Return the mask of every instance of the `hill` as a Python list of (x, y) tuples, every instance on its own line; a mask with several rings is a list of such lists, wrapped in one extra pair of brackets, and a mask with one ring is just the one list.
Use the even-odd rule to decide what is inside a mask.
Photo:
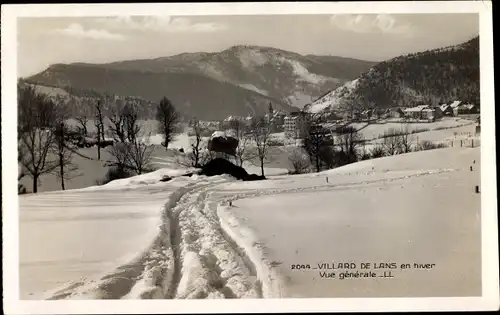
[(333, 110), (341, 111), (350, 109), (383, 108), (395, 106), (412, 106), (420, 104), (432, 104), (449, 103), (457, 99), (479, 105), (479, 36), (458, 45), (411, 54), (397, 57), (377, 64), (358, 78), (334, 90), (313, 102), (306, 110), (313, 112), (317, 112)]
[(205, 119), (220, 119), (228, 115), (246, 115), (253, 112), (264, 113), (270, 101), (276, 107), (287, 111), (297, 107), (301, 107), (327, 92), (353, 79), (371, 67), (373, 62), (330, 56), (303, 55), (269, 47), (249, 46), (234, 46), (221, 52), (213, 53), (185, 53), (169, 57), (141, 60), (131, 60), (100, 64), (75, 63), (71, 64), (55, 64), (40, 73), (25, 79), (29, 83), (51, 87), (93, 90), (102, 93), (140, 97), (152, 101), (158, 101), (163, 96), (168, 96), (185, 116), (195, 116)]

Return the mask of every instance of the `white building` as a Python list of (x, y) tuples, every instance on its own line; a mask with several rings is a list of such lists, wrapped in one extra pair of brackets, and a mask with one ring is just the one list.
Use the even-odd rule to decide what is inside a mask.
[(307, 117), (306, 113), (302, 112), (296, 112), (292, 113), (284, 118), (284, 130), (286, 138), (300, 139), (304, 137), (305, 131), (305, 126), (307, 121)]

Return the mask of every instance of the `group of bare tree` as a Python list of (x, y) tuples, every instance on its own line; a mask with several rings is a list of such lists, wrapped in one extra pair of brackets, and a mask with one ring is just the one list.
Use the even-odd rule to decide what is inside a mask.
[(33, 193), (37, 192), (38, 184), (41, 176), (47, 174), (55, 174), (59, 179), (61, 183), (61, 188), (65, 190), (65, 181), (73, 176), (77, 168), (72, 162), (74, 148), (66, 136), (69, 129), (65, 122), (67, 118), (67, 108), (64, 102), (58, 99), (49, 98), (47, 95), (37, 92), (34, 87), (28, 85), (24, 86), (18, 85), (18, 160), (21, 166), (20, 175), (26, 174), (32, 178), (33, 184), (32, 189)]
[(406, 130), (398, 130), (393, 128), (385, 132), (383, 138), (382, 147), (386, 155), (394, 155), (404, 153), (408, 153), (413, 151), (413, 144), (410, 133)]
[(199, 168), (216, 158), (223, 158), (232, 162), (241, 168), (245, 162), (249, 162), (260, 167), (261, 175), (265, 175), (264, 165), (270, 161), (269, 151), (271, 136), (271, 130), (269, 122), (263, 117), (259, 116), (253, 118), (249, 123), (239, 120), (232, 120), (227, 127), (230, 131), (226, 136), (234, 138), (237, 142), (236, 148), (232, 154), (210, 150), (208, 146), (208, 141), (204, 139), (203, 135), (205, 131), (201, 121), (195, 118), (190, 121), (189, 126), (192, 136), (190, 146), (190, 151), (178, 160), (180, 165)]
[[(108, 148), (108, 152), (114, 160), (108, 165), (115, 166), (122, 175), (129, 171), (133, 171), (138, 175), (143, 173), (149, 169), (152, 154), (154, 150), (154, 146), (150, 144), (150, 133), (146, 133), (139, 121), (139, 109), (137, 104), (129, 102), (123, 102), (116, 100), (109, 105), (109, 125), (108, 130), (114, 141), (114, 145)], [(97, 132), (103, 136), (105, 132)]]
[[(39, 180), (42, 175), (55, 174), (61, 183), (61, 190), (65, 189), (65, 182), (77, 175), (78, 166), (73, 163), (73, 157), (77, 150), (75, 143), (70, 137), (74, 132), (66, 122), (69, 117), (68, 103), (59, 98), (54, 98), (38, 92), (33, 86), (25, 85), (18, 85), (18, 160), (21, 167), (19, 179), (27, 175), (31, 177), (33, 181), (32, 192), (37, 193)], [(97, 159), (101, 161), (101, 151), (105, 137), (105, 119), (109, 119), (108, 130), (116, 143), (107, 149), (112, 158), (108, 165), (115, 166), (122, 170), (134, 170), (138, 175), (148, 169), (150, 158), (154, 148), (149, 143), (149, 135), (145, 135), (139, 122), (139, 108), (132, 103), (122, 103), (105, 98), (86, 98), (82, 101), (80, 114), (75, 117), (78, 123), (78, 127), (81, 136), (85, 138), (89, 135), (87, 125), (93, 116), (96, 129)], [(104, 113), (106, 108), (109, 114)]]
[[(304, 134), (302, 148), (307, 154), (309, 158), (310, 166), (311, 164), (317, 173), (324, 169), (329, 169), (358, 161), (360, 158), (359, 148), (363, 141), (358, 131), (354, 128), (349, 126), (345, 126), (332, 130), (327, 129), (322, 126), (320, 122), (313, 117), (306, 122), (304, 129)], [(294, 151), (289, 157), (291, 163), (293, 168), (292, 173), (302, 173), (308, 170), (304, 164), (303, 154), (299, 154)]]

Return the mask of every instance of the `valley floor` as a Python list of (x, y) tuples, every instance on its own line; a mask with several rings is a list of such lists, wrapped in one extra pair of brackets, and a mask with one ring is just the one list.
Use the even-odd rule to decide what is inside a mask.
[[(480, 148), (449, 148), (407, 154), (365, 161), (321, 173), (294, 176), (276, 175), (265, 181), (239, 182), (227, 176), (205, 177), (177, 177), (167, 183), (157, 182), (168, 169), (114, 182), (102, 186), (75, 190), (20, 196), (20, 286), (22, 299), (258, 298), (289, 297), (458, 296), (481, 295), (480, 196), (473, 191), (480, 182)], [(391, 279), (324, 279), (319, 276), (319, 270), (291, 270), (292, 263), (317, 267), (320, 262), (371, 262), (436, 264), (432, 270), (393, 270)]]

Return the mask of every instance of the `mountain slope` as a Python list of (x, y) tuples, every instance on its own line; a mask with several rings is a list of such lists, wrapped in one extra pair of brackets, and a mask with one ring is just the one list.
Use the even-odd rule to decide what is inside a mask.
[(271, 102), (278, 108), (289, 110), (291, 106), (302, 107), (326, 92), (351, 80), (370, 68), (373, 62), (339, 57), (304, 55), (273, 48), (253, 46), (235, 46), (221, 52), (213, 53), (185, 53), (173, 56), (153, 59), (121, 61), (104, 64), (93, 64), (77, 63), (66, 65), (53, 65), (43, 72), (26, 79), (29, 83), (58, 87), (70, 86), (79, 89), (91, 89), (111, 94), (139, 96), (155, 102), (163, 96), (169, 97), (188, 115), (195, 115), (205, 119), (218, 119), (228, 115), (245, 115), (254, 111), (260, 112)]
[(421, 104), (438, 104), (444, 102), (448, 103), (457, 99), (479, 105), (479, 36), (462, 44), (398, 57), (379, 63), (356, 79), (334, 90), (313, 102), (306, 110), (313, 112), (319, 112), (333, 110), (341, 111), (351, 109), (361, 109), (379, 107), (383, 108), (394, 106), (411, 106)]
[(327, 91), (340, 85), (354, 78), (370, 68), (374, 63), (355, 59), (327, 56), (315, 56), (311, 55), (303, 56), (299, 54), (269, 47), (249, 46), (234, 46), (226, 50), (216, 53), (186, 53), (173, 56), (148, 60), (138, 60), (110, 63), (101, 66), (117, 69), (138, 70), (160, 72), (193, 73), (201, 74), (222, 82), (227, 82), (283, 101), (291, 105), (301, 107)]
[(126, 96), (137, 96), (149, 100), (158, 101), (164, 96), (168, 96), (184, 116), (191, 117), (197, 117), (208, 120), (216, 120), (231, 115), (246, 115), (250, 113), (265, 113), (270, 101), (274, 107), (289, 111), (290, 107), (272, 98), (226, 83), (219, 82), (208, 77), (189, 73), (165, 73), (107, 69), (102, 67), (87, 65), (55, 65), (43, 72), (26, 80), (27, 82), (45, 86), (72, 87), (79, 89), (95, 91), (99, 93)]

